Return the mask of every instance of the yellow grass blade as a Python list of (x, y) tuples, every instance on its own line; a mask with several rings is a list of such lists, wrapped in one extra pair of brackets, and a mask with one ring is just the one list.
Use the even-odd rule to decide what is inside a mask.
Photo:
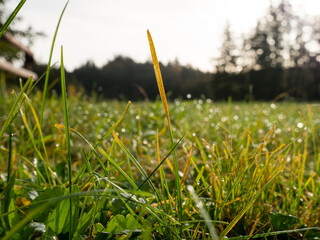
[[(174, 143), (171, 124), (170, 119), (168, 106), (164, 88), (160, 69), (154, 45), (151, 35), (149, 31), (147, 31), (148, 38), (154, 69), (161, 99), (165, 112), (168, 123), (169, 130), (172, 147)], [(182, 201), (180, 183), (180, 179), (178, 169), (178, 163), (175, 155), (175, 151), (173, 151), (174, 165), (175, 178), (175, 182), (177, 193), (177, 206), (176, 208), (179, 219), (179, 222), (183, 221), (182, 220)], [(183, 230), (181, 226), (180, 224), (180, 226), (179, 233), (181, 239)]]
[(148, 39), (151, 53), (152, 57), (153, 64), (157, 82), (158, 87), (161, 99), (165, 112), (169, 127), (170, 132), (172, 131), (168, 108), (166, 96), (162, 79), (160, 68), (156, 53), (153, 41), (150, 33), (148, 29), (147, 31)]
[[(56, 184), (54, 179), (56, 179), (60, 185), (61, 184), (62, 184), (60, 180), (56, 177), (55, 177), (56, 175), (52, 169), (51, 169), (47, 153), (44, 139), (40, 124), (39, 125), (39, 120), (37, 116), (36, 112), (30, 100), (26, 94), (24, 94), (24, 97), (32, 112), (34, 119), (36, 123), (37, 128), (39, 132), (40, 138), (45, 156), (45, 159), (43, 159), (47, 168), (51, 174), (51, 179), (53, 182), (54, 187)], [(27, 122), (25, 118), (25, 115), (23, 115), (23, 119), (25, 124), (27, 124)], [(37, 152), (41, 151), (36, 149)]]

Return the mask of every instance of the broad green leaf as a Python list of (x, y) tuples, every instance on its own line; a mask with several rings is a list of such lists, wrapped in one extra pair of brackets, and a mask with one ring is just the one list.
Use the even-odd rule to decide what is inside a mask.
[(125, 218), (124, 216), (119, 214), (119, 215), (114, 216), (108, 224), (105, 230), (107, 232), (117, 232), (115, 233), (121, 232), (126, 230), (130, 230), (132, 231), (137, 229), (141, 229), (141, 225), (140, 224), (135, 217), (130, 214), (128, 214)]
[[(37, 216), (34, 220), (39, 222), (43, 222), (47, 219), (50, 212), (47, 210), (52, 209), (54, 209), (59, 202), (59, 200), (57, 200), (57, 198), (63, 196), (65, 192), (65, 189), (61, 186), (57, 186), (53, 188), (48, 188), (43, 192), (39, 193), (39, 196), (34, 199), (33, 203), (34, 205), (31, 206), (30, 209), (31, 210), (38, 208), (38, 204), (36, 204), (34, 203), (38, 203), (40, 204), (46, 202), (48, 202), (48, 204), (46, 208), (41, 208), (41, 209), (43, 212)], [(55, 200), (50, 200), (53, 199)]]
[(68, 217), (69, 215), (70, 207), (69, 199), (62, 200), (55, 208), (54, 210), (50, 215), (47, 222), (48, 228), (52, 230), (55, 234), (65, 233), (65, 231), (68, 231), (68, 228), (65, 228), (65, 227), (69, 221)]

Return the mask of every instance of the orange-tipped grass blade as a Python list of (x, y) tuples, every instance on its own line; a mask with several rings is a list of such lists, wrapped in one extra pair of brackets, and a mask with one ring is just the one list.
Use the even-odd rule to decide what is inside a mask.
[[(160, 69), (154, 45), (151, 35), (149, 31), (147, 31), (148, 38), (152, 59), (155, 73), (158, 87), (159, 89), (161, 99), (165, 112), (168, 123), (169, 130), (171, 142), (172, 145), (174, 145), (172, 130), (169, 114), (169, 111), (166, 97), (164, 88)], [(180, 183), (180, 179), (178, 169), (178, 163), (175, 155), (175, 151), (173, 151), (174, 164), (175, 176), (175, 182), (177, 193), (177, 201), (178, 203), (176, 208), (179, 218), (179, 222), (183, 221), (182, 220), (182, 201)], [(182, 225), (180, 225), (179, 232), (180, 238), (182, 238), (182, 231), (183, 233)]]
[(148, 29), (147, 31), (148, 39), (153, 63), (156, 79), (160, 95), (161, 99), (165, 112), (169, 127), (170, 133), (171, 131), (171, 124), (169, 114), (168, 106), (165, 92), (162, 78), (159, 64), (156, 53), (153, 41), (150, 33)]

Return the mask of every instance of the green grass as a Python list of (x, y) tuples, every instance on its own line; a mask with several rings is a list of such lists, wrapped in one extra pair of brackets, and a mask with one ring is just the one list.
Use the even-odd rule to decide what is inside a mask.
[[(61, 82), (62, 96), (49, 95), (34, 88), (37, 83), (30, 79), (12, 92), (0, 84), (0, 195), (0, 239), (214, 239), (248, 239), (252, 238), (269, 239), (316, 239), (320, 237), (320, 157), (319, 153), (320, 105), (299, 103), (216, 103), (208, 99), (167, 102), (153, 42), (148, 31), (148, 36), (158, 87), (161, 101), (127, 103), (86, 97), (81, 92), (67, 97), (68, 80), (64, 77), (63, 54), (61, 47)], [(45, 83), (49, 75), (49, 66)]]
[[(12, 108), (17, 108), (16, 100), (24, 113), (17, 115), (1, 139), (0, 165), (11, 167), (14, 183), (6, 183), (7, 167), (2, 168), (1, 230), (3, 236), (19, 223), (23, 222), (17, 234), (29, 233), (28, 237), (37, 232), (41, 237), (57, 236), (62, 239), (68, 235), (72, 225), (74, 240), (90, 236), (102, 239), (112, 235), (142, 238), (180, 238), (180, 228), (184, 239), (210, 239), (209, 223), (221, 237), (226, 233), (229, 238), (255, 234), (275, 234), (280, 233), (295, 237), (319, 235), (319, 231), (311, 228), (320, 226), (319, 197), (319, 141), (320, 105), (310, 104), (310, 112), (305, 103), (215, 103), (209, 100), (177, 101), (168, 104), (174, 136), (185, 136), (177, 146), (173, 146), (176, 154), (181, 181), (182, 221), (178, 217), (174, 164), (168, 165), (166, 158), (173, 161), (170, 133), (166, 129), (166, 118), (161, 102), (133, 102), (123, 118), (127, 103), (87, 98), (81, 94), (67, 98), (70, 133), (71, 183), (73, 191), (69, 192), (70, 184), (65, 135), (63, 107), (60, 97), (54, 95), (47, 99), (42, 130), (37, 127), (37, 121), (32, 109), (40, 109), (42, 96), (40, 92), (31, 93), (23, 102), (18, 93), (13, 96), (2, 88), (0, 126), (5, 126)], [(58, 212), (65, 212), (71, 215), (56, 217)], [(191, 185), (198, 200), (188, 191)], [(202, 214), (203, 208), (210, 218), (206, 220)], [(134, 227), (126, 226), (125, 222), (131, 222)], [(111, 232), (112, 226), (121, 226)], [(40, 223), (43, 228), (33, 226)], [(72, 199), (72, 212), (69, 204)], [(9, 155), (12, 162), (8, 165)], [(12, 130), (13, 136), (7, 135)], [(123, 117), (122, 122), (116, 122)], [(199, 205), (205, 206), (200, 210)]]

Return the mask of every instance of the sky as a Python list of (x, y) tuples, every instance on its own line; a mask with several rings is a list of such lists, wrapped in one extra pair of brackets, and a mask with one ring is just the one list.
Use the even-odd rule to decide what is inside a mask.
[[(223, 31), (228, 20), (231, 26), (231, 30), (234, 36), (239, 38), (241, 34), (250, 33), (255, 26), (258, 19), (264, 16), (269, 5), (270, 0), (150, 0), (70, 0), (60, 26), (53, 56), (52, 63), (60, 61), (60, 49), (63, 44), (65, 68), (70, 71), (84, 64), (89, 60), (94, 62), (99, 67), (104, 65), (118, 55), (128, 56), (138, 62), (144, 62), (151, 59), (147, 37), (147, 28), (151, 32), (159, 60), (165, 63), (177, 59), (183, 65), (189, 64), (198, 69), (205, 71), (213, 71), (214, 67), (212, 59), (219, 56), (219, 49), (222, 43)], [(24, 19), (15, 26), (22, 29), (30, 26), (36, 31), (44, 32), (46, 36), (36, 39), (30, 48), (34, 53), (37, 62), (44, 63), (48, 62), (53, 35), (61, 12), (67, 0), (27, 0), (18, 15)], [(320, 0), (290, 0), (294, 10), (299, 14), (320, 15)], [(8, 6), (9, 11), (13, 10), (20, 0), (10, 0)]]

